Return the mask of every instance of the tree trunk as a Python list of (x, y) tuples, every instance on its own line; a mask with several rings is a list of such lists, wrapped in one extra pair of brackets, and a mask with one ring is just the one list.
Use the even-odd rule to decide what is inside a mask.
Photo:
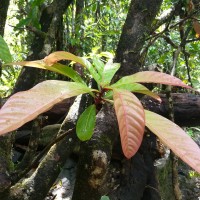
[[(83, 170), (77, 174), (74, 192), (73, 200), (83, 200), (89, 198), (93, 200), (99, 199), (101, 194), (106, 194), (103, 190), (105, 186), (103, 180), (99, 181), (99, 176), (108, 181), (109, 170), (104, 169), (110, 161), (110, 147), (113, 143), (106, 141), (112, 141), (111, 138), (118, 138), (118, 131), (111, 132), (116, 128), (117, 124), (106, 118), (106, 113), (104, 113), (103, 123), (100, 128), (96, 128), (92, 140), (90, 140), (88, 145), (82, 146), (78, 169), (81, 170), (85, 166), (91, 166), (91, 168)], [(130, 74), (139, 71), (142, 63), (140, 56), (140, 51), (151, 28), (151, 24), (159, 10), (162, 1), (150, 0), (132, 0), (126, 21), (123, 30), (119, 43), (115, 60), (121, 63), (121, 67), (118, 73), (118, 77)], [(155, 175), (155, 170), (153, 165), (154, 157), (153, 153), (149, 151), (150, 143), (145, 139), (140, 150), (132, 159), (128, 160), (124, 159), (117, 162), (121, 167), (122, 172), (120, 178), (121, 185), (115, 190), (114, 194), (110, 195), (112, 200), (113, 199), (132, 200), (151, 199), (155, 200), (160, 198), (159, 194), (149, 188), (157, 188), (157, 181)], [(103, 156), (98, 156), (99, 162), (95, 160), (94, 152), (99, 151), (101, 155), (106, 155), (106, 160), (103, 166), (102, 164)], [(100, 138), (100, 140), (94, 139), (101, 137), (98, 135), (103, 135), (104, 139), (104, 144)], [(111, 188), (107, 185), (107, 192), (110, 193)], [(110, 122), (112, 124), (105, 125)], [(80, 180), (84, 180), (85, 184)], [(102, 128), (106, 126), (106, 129)], [(109, 127), (112, 127), (110, 131)], [(91, 179), (93, 180), (91, 185)], [(114, 136), (110, 135), (114, 134)]]
[(7, 13), (10, 1), (11, 0), (0, 0), (0, 35), (3, 36), (4, 34), (4, 30), (7, 17)]

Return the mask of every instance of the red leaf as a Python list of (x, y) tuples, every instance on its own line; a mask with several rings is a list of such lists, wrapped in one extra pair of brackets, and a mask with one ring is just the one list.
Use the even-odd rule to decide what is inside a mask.
[(30, 90), (22, 92), (17, 93), (10, 98), (9, 98), (0, 111), (0, 135), (1, 135), (14, 130), (18, 128), (27, 122), (35, 118), (35, 117), (51, 108), (54, 105), (64, 99), (79, 95), (84, 93), (91, 92), (91, 89), (80, 83), (53, 80), (49, 80), (38, 84)]
[(181, 80), (175, 77), (164, 73), (151, 71), (142, 71), (144, 72), (139, 72), (129, 76), (126, 76), (122, 78), (117, 82), (114, 84), (110, 86), (113, 87), (117, 87), (121, 85), (128, 84), (137, 83), (135, 82), (148, 83), (157, 83), (169, 85), (185, 87), (186, 88), (192, 88), (181, 81)]
[(138, 150), (141, 144), (143, 138), (144, 128), (145, 126), (144, 111), (143, 107), (140, 102), (135, 95), (130, 92), (125, 90), (115, 89), (113, 91), (114, 104), (115, 110), (117, 117), (120, 133), (122, 148), (124, 154), (128, 159), (132, 157)]
[(196, 143), (178, 126), (171, 121), (155, 113), (145, 110), (146, 126), (163, 141), (163, 143), (167, 146), (178, 156), (185, 162), (198, 172), (200, 173), (200, 149)]
[(68, 52), (62, 51), (58, 51), (53, 53), (52, 53), (45, 57), (44, 60), (45, 64), (49, 65), (50, 66), (57, 62), (61, 60), (71, 60), (75, 62), (79, 63), (85, 67), (86, 67), (87, 63), (85, 62), (88, 62), (84, 59), (80, 57), (76, 56), (75, 55)]
[[(122, 89), (127, 90), (131, 92), (144, 94), (149, 96), (159, 101), (160, 103), (161, 101), (161, 99), (156, 93), (152, 92), (147, 88), (141, 84), (137, 83), (133, 83), (131, 84), (121, 84), (115, 87), (116, 86), (109, 86), (109, 88), (116, 89)], [(107, 98), (106, 95), (105, 97)]]

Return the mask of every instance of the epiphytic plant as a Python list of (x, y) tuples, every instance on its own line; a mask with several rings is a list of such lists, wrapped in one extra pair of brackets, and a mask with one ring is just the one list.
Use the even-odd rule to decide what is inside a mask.
[[(163, 73), (150, 71), (139, 72), (132, 75), (123, 77), (114, 84), (110, 84), (114, 75), (120, 66), (118, 63), (113, 63), (109, 61), (105, 64), (95, 56), (93, 60), (93, 65), (85, 58), (79, 57), (67, 52), (59, 51), (61, 52), (55, 52), (46, 57), (42, 60), (32, 61), (26, 61), (10, 63), (25, 66), (30, 66), (53, 71), (62, 74), (71, 78), (73, 82), (53, 80), (49, 80), (39, 83), (31, 89), (27, 91), (17, 93), (9, 98), (0, 111), (0, 133), (1, 135), (16, 129), (45, 111), (49, 109), (55, 104), (63, 100), (80, 94), (89, 93), (94, 99), (94, 104), (89, 106), (80, 116), (76, 128), (77, 135), (81, 141), (89, 140), (92, 136), (95, 125), (96, 108), (101, 104), (107, 102), (114, 103), (114, 105), (119, 127), (122, 148), (125, 156), (129, 159), (136, 153), (141, 144), (145, 126), (146, 126), (161, 139), (163, 143), (167, 146), (184, 161), (200, 173), (200, 150), (197, 144), (178, 126), (169, 120), (155, 113), (144, 109), (141, 103), (133, 93), (135, 92), (148, 95), (160, 101), (160, 97), (139, 83), (157, 83), (184, 87), (190, 88), (179, 79)], [(98, 86), (98, 90), (88, 87), (79, 74), (69, 67), (56, 62), (61, 60), (71, 60), (80, 64), (87, 69), (89, 73), (94, 79)]]

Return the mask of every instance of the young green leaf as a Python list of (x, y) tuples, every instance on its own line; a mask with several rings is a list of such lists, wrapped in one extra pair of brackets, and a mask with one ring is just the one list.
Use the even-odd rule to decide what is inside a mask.
[(98, 84), (100, 80), (100, 76), (99, 75), (93, 67), (91, 63), (86, 59), (81, 57), (76, 56), (68, 52), (61, 51), (57, 51), (57, 52), (52, 53), (44, 58), (44, 63), (45, 61), (46, 65), (50, 66), (61, 60), (71, 60), (78, 63), (87, 68), (90, 73), (96, 81)]
[(80, 116), (77, 123), (76, 128), (76, 132), (78, 137), (81, 141), (85, 141), (90, 139), (92, 137), (95, 125), (96, 119), (96, 107), (93, 103), (93, 105), (89, 106)]
[(69, 67), (65, 65), (59, 64), (61, 63), (56, 63), (50, 66), (46, 65), (43, 61), (44, 60), (37, 60), (35, 61), (27, 61), (15, 62), (4, 64), (7, 65), (19, 65), (29, 67), (33, 67), (42, 69), (46, 69), (66, 76), (72, 79), (73, 81), (78, 82), (85, 84), (85, 83), (81, 77), (79, 76), (77, 72), (70, 67)]
[(162, 140), (163, 143), (167, 146), (178, 156), (185, 162), (198, 172), (200, 173), (200, 149), (196, 143), (178, 126), (171, 121), (157, 114), (147, 110), (145, 110), (146, 124), (147, 127)]
[[(130, 84), (123, 84), (116, 86), (112, 85), (114, 86), (108, 87), (114, 89), (116, 88), (123, 89), (127, 90), (131, 92), (139, 93), (147, 95), (161, 102), (161, 98), (156, 94), (152, 92), (147, 88), (141, 84), (137, 83), (134, 83)], [(105, 98), (107, 98), (111, 96), (112, 95), (111, 92), (113, 91), (109, 91), (105, 96)]]
[(10, 97), (1, 109), (0, 112), (0, 135), (14, 130), (18, 128), (27, 122), (33, 119), (50, 108), (57, 103), (65, 99), (81, 94), (88, 93), (92, 92), (92, 90), (86, 86), (80, 83), (53, 80), (49, 80), (38, 84), (31, 89), (27, 91), (17, 93)]
[(100, 200), (110, 200), (108, 196), (102, 196)]
[(118, 122), (120, 133), (122, 148), (124, 154), (128, 159), (132, 157), (138, 150), (141, 144), (143, 137), (145, 124), (144, 111), (143, 107), (140, 102), (135, 95), (128, 91), (119, 89), (113, 89), (114, 106)]
[(51, 66), (45, 66), (45, 68), (51, 71), (53, 71), (59, 73), (68, 77), (72, 79), (73, 81), (78, 82), (85, 84), (86, 84), (76, 71), (72, 69), (72, 68), (65, 65), (63, 65), (59, 63), (56, 63)]
[(144, 72), (139, 72), (129, 76), (126, 76), (122, 78), (117, 82), (115, 84), (111, 85), (112, 89), (114, 87), (120, 87), (121, 85), (137, 83), (137, 82), (148, 83), (157, 83), (169, 85), (185, 87), (186, 88), (192, 88), (181, 81), (181, 80), (173, 76), (163, 73), (151, 71), (142, 71)]
[(9, 49), (6, 42), (4, 40), (2, 36), (0, 34), (0, 59), (4, 61), (5, 62), (12, 62), (12, 57)]
[(110, 60), (111, 61), (108, 61), (104, 67), (102, 74), (102, 77), (100, 85), (103, 87), (104, 87), (109, 84), (110, 84), (111, 81), (114, 75), (120, 67), (120, 64), (118, 63), (114, 63)]
[(98, 73), (100, 76), (101, 77), (102, 77), (102, 73), (104, 68), (104, 64), (97, 56), (93, 56), (92, 60), (95, 67), (98, 72)]

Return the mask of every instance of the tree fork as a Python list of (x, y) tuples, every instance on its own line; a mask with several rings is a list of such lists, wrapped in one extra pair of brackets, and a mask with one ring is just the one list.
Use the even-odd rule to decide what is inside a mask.
[(110, 163), (112, 152), (112, 147), (115, 139), (119, 133), (118, 130), (117, 121), (112, 106), (105, 104), (102, 108), (97, 115), (96, 125), (93, 136), (88, 142), (82, 143), (80, 151), (80, 156), (77, 168), (77, 173), (75, 186), (72, 200), (87, 200), (85, 199), (95, 200), (100, 199), (101, 195), (105, 194), (105, 187), (108, 193), (109, 184), (107, 180), (108, 171)]

